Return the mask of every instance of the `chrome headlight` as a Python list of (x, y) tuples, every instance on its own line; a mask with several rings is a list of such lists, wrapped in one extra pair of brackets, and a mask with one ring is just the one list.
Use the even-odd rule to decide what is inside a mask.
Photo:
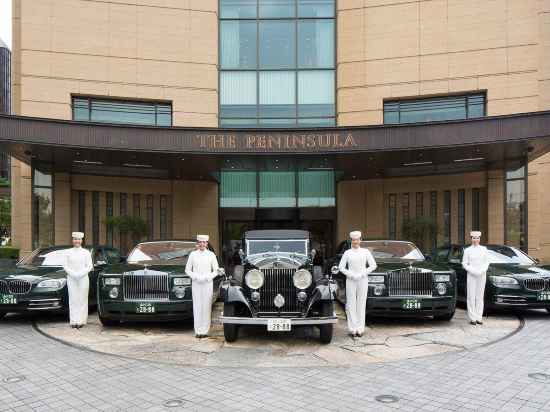
[(519, 285), (519, 283), (515, 278), (504, 276), (489, 276), (490, 281), (495, 285), (498, 286), (515, 286)]
[(64, 287), (66, 283), (66, 279), (46, 279), (48, 280), (44, 280), (39, 283), (38, 282), (37, 288), (47, 288), (60, 289)]
[(174, 286), (186, 286), (191, 285), (191, 279), (187, 277), (183, 278), (174, 278), (173, 282)]
[(260, 270), (256, 269), (252, 269), (246, 273), (245, 280), (247, 286), (251, 289), (258, 289), (262, 287), (264, 283), (264, 276), (262, 272)]
[(119, 286), (121, 283), (121, 279), (119, 278), (104, 278), (104, 285), (107, 286)]
[(450, 282), (450, 274), (434, 274), (434, 282)]
[(439, 295), (443, 295), (447, 292), (447, 288), (445, 283), (438, 283), (436, 287), (437, 293), (438, 291)]
[(369, 275), (368, 277), (368, 281), (372, 283), (384, 283), (385, 280), (385, 276), (381, 275)]
[(293, 278), (294, 286), (299, 289), (305, 289), (309, 287), (312, 283), (312, 276), (310, 272), (308, 270), (304, 269), (299, 269), (294, 273)]
[(179, 286), (178, 286), (173, 289), (176, 298), (181, 299), (185, 297), (185, 291), (186, 293), (185, 287)]
[(331, 267), (331, 271), (332, 275), (337, 275), (339, 272), (339, 267), (336, 265), (335, 265)]
[(109, 296), (111, 299), (115, 299), (118, 298), (119, 294), (119, 291), (117, 287), (113, 287), (109, 292)]
[(374, 294), (377, 296), (381, 296), (384, 290), (384, 287), (381, 285), (376, 285), (374, 289)]
[(226, 273), (224, 268), (218, 268), (217, 273), (218, 276), (225, 276)]

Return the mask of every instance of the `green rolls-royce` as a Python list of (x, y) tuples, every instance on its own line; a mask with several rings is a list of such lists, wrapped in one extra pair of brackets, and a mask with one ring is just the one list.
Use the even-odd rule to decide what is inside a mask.
[[(454, 316), (456, 305), (456, 276), (454, 271), (445, 265), (428, 262), (420, 250), (412, 242), (387, 240), (361, 241), (361, 247), (370, 249), (377, 263), (377, 269), (369, 275), (367, 306), (366, 310), (367, 316), (396, 317), (426, 317), (431, 316), (437, 320), (450, 320)], [(331, 271), (338, 284), (337, 299), (346, 304), (346, 276), (339, 272), (338, 265), (345, 251), (351, 247), (350, 239), (339, 244), (337, 256), (330, 260), (326, 271)]]
[[(66, 282), (67, 275), (62, 268), (65, 250), (73, 246), (56, 246), (37, 249), (22, 259), (14, 266), (0, 269), (0, 319), (8, 313), (48, 311), (49, 312), (68, 312), (68, 296)], [(89, 274), (90, 278), (89, 303), (91, 307), (96, 304), (96, 287), (98, 274), (107, 263), (119, 263), (121, 258), (118, 250), (108, 246), (88, 247), (91, 252), (94, 263), (94, 270)]]
[[(112, 265), (105, 268), (98, 278), (98, 312), (101, 323), (106, 326), (115, 325), (122, 321), (176, 320), (193, 318), (193, 313), (191, 280), (185, 273), (185, 267), (190, 253), (196, 249), (196, 240), (163, 240), (140, 243), (129, 253), (126, 264)], [(214, 301), (218, 298), (219, 291), (220, 275), (214, 279)], [(219, 274), (224, 273), (221, 268)]]
[[(550, 271), (543, 266), (539, 265), (537, 260), (514, 247), (502, 245), (487, 245), (490, 263), (487, 273), (487, 281), (485, 291), (485, 309), (512, 308), (536, 308), (545, 309), (550, 312)], [(467, 290), (467, 273), (462, 267), (463, 245), (451, 245), (437, 250), (433, 258), (437, 262), (450, 265), (457, 272), (458, 300), (462, 302), (466, 302)]]

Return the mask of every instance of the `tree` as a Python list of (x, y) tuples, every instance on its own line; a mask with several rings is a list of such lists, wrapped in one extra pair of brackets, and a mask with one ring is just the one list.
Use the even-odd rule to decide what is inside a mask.
[(438, 232), (437, 222), (432, 217), (422, 216), (419, 216), (405, 220), (402, 224), (402, 233), (404, 238), (415, 243), (421, 250), (426, 251), (427, 241), (429, 237), (437, 234)]
[[(109, 216), (105, 218), (104, 222), (107, 228), (119, 231), (122, 235), (129, 234), (134, 242), (139, 242), (142, 238), (148, 234), (148, 225), (146, 221), (140, 217), (136, 216)], [(121, 245), (122, 248), (126, 248), (128, 245)]]

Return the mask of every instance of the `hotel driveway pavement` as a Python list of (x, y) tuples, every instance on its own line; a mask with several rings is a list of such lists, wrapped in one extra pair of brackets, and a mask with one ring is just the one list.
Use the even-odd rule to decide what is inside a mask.
[(341, 367), (256, 368), (252, 367), (189, 367), (135, 360), (93, 352), (69, 346), (40, 334), (29, 319), (12, 317), (0, 323), (0, 411), (116, 411), (120, 410), (139, 411), (203, 410), (208, 411), (284, 411), (288, 410), (321, 411), (383, 410), (428, 411), (527, 411), (550, 410), (550, 314), (534, 311), (522, 315), (525, 320), (524, 327), (506, 339), (473, 349), (393, 362)]

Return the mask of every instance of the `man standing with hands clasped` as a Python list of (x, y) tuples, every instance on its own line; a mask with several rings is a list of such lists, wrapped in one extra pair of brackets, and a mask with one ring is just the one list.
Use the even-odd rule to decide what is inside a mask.
[(213, 293), (213, 279), (217, 276), (218, 268), (218, 262), (215, 254), (208, 249), (209, 235), (197, 235), (197, 249), (190, 253), (185, 270), (186, 274), (192, 279), (192, 288), (193, 310), (195, 337), (200, 338), (207, 337), (211, 322), (211, 316)]
[(483, 325), (482, 319), (484, 307), (484, 294), (486, 282), (486, 273), (489, 267), (489, 262), (488, 251), (486, 247), (480, 245), (481, 232), (477, 231), (470, 232), (472, 242), (471, 246), (465, 249), (462, 261), (462, 266), (467, 272), (467, 310), (471, 325)]
[(361, 247), (361, 237), (362, 235), (360, 231), (352, 231), (349, 235), (351, 239), (351, 248), (345, 251), (339, 263), (339, 270), (347, 277), (346, 282), (346, 313), (347, 317), (349, 334), (353, 337), (363, 335), (365, 327), (366, 305), (368, 290), (368, 275), (378, 267), (370, 250)]
[(79, 329), (87, 323), (88, 313), (89, 273), (93, 268), (93, 264), (91, 254), (89, 250), (82, 248), (82, 244), (84, 233), (80, 232), (72, 232), (72, 238), (73, 248), (66, 250), (65, 252), (63, 268), (67, 275), (67, 284), (69, 299), (70, 325), (73, 328)]

